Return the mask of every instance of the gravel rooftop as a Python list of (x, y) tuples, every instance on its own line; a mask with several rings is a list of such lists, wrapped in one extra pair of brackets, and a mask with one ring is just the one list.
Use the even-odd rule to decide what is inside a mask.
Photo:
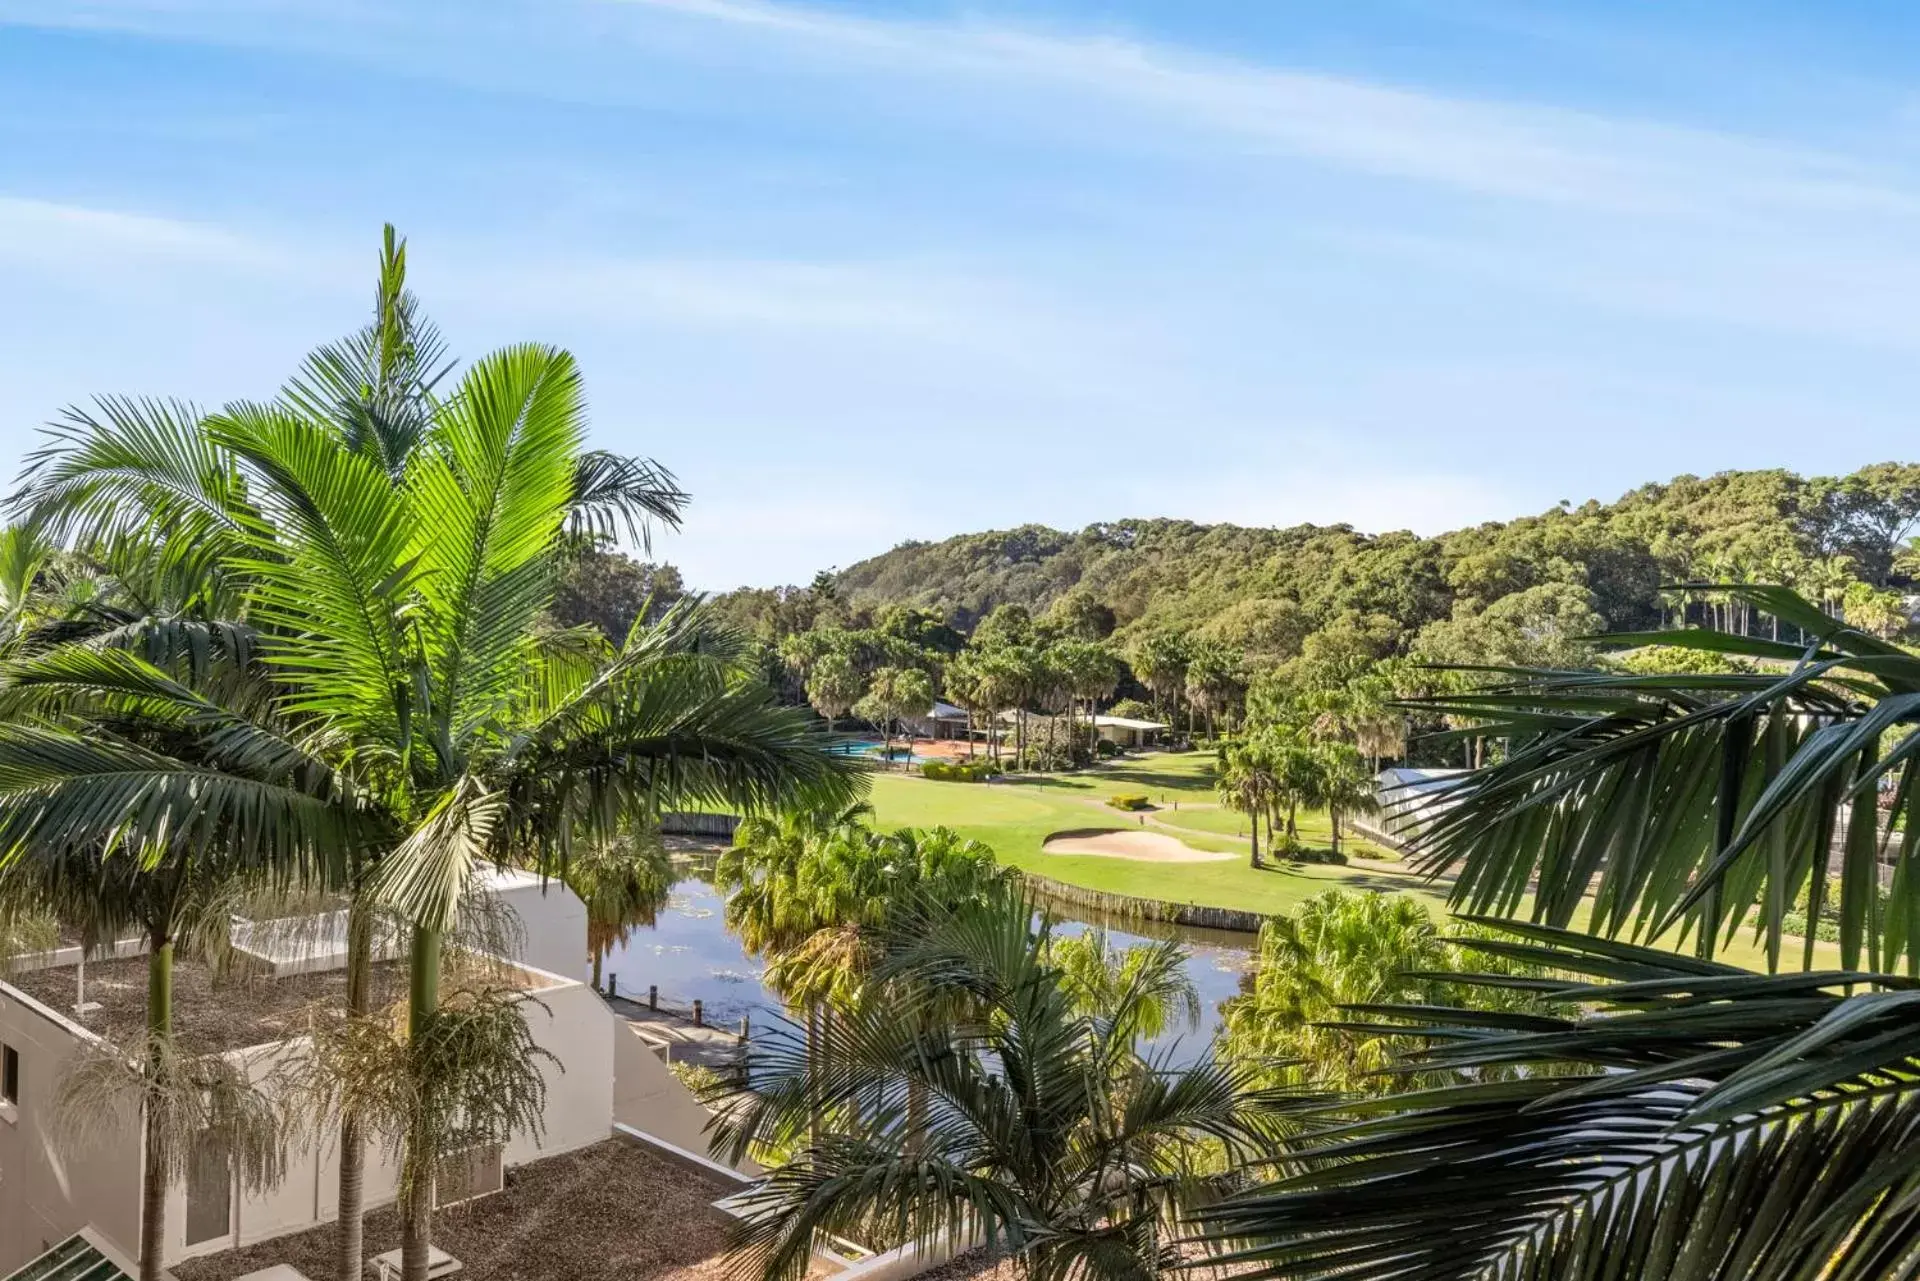
[[(709, 1204), (738, 1187), (671, 1161), (632, 1140), (618, 1138), (507, 1170), (503, 1191), (438, 1211), (434, 1221), (434, 1244), (462, 1262), (461, 1281), (734, 1281), (726, 1259), (727, 1231), (723, 1216)], [(178, 1281), (227, 1281), (278, 1263), (290, 1264), (316, 1281), (331, 1276), (332, 1225), (173, 1266)], [(390, 1206), (368, 1214), (364, 1227), (367, 1258), (400, 1246), (398, 1217)]]
[[(261, 973), (216, 973), (200, 962), (180, 958), (174, 969), (174, 1024), (180, 1047), (188, 1053), (218, 1053), (279, 1041), (298, 1033), (310, 1006), (343, 1003), (345, 970), (273, 978)], [(138, 1044), (144, 1035), (147, 991), (147, 958), (131, 958), (88, 961), (85, 971), (86, 999), (104, 1007), (85, 1015), (83, 1026), (121, 1045)], [(70, 1019), (76, 991), (75, 967), (69, 966), (8, 975), (5, 981)], [(394, 961), (374, 965), (373, 994), (376, 1005), (402, 998), (407, 988), (404, 966)]]

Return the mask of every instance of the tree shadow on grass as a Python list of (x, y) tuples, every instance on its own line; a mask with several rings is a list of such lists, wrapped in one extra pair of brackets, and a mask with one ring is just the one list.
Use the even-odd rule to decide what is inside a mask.
[(1093, 784), (1083, 779), (1044, 774), (1004, 775), (994, 786), (1021, 787), (1078, 791), (1093, 791)]
[(1403, 893), (1433, 888), (1427, 881), (1419, 877), (1366, 872), (1353, 872), (1342, 865), (1284, 859), (1277, 862), (1263, 854), (1263, 861), (1259, 871), (1272, 873), (1299, 874), (1312, 868), (1341, 867), (1347, 873), (1337, 879), (1329, 879), (1324, 882), (1326, 889), (1344, 889), (1390, 893)]
[(1148, 769), (1134, 769), (1121, 768), (1102, 771), (1101, 777), (1113, 782), (1121, 782), (1146, 788), (1162, 788), (1174, 791), (1211, 790), (1214, 780), (1211, 770), (1201, 774), (1164, 772)]

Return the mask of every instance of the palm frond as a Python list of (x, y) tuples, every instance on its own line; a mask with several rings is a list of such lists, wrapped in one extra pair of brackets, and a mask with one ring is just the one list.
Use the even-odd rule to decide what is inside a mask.
[(1830, 849), (1838, 835), (1843, 870), (1839, 902), (1843, 964), (1881, 968), (1903, 958), (1910, 972), (1920, 972), (1914, 949), (1920, 918), (1920, 878), (1900, 874), (1882, 911), (1877, 866), (1889, 858), (1902, 867), (1912, 853), (1913, 825), (1896, 840), (1879, 823), (1875, 797), (1883, 784), (1894, 787), (1901, 808), (1920, 803), (1920, 738), (1907, 731), (1920, 720), (1920, 659), (1837, 622), (1778, 588), (1727, 589), (1803, 628), (1811, 639), (1784, 671), (1774, 642), (1724, 636), (1709, 643), (1719, 652), (1747, 654), (1777, 670), (1731, 676), (1524, 672), (1430, 706), (1472, 723), (1459, 732), (1504, 742), (1502, 758), (1436, 793), (1427, 827), (1415, 837), (1417, 865), (1427, 872), (1457, 871), (1451, 899), (1461, 909), (1567, 925), (1591, 893), (1593, 930), (1648, 939), (1679, 927), (1709, 950), (1749, 922), (1764, 934), (1774, 966), (1783, 963), (1785, 913), (1803, 888), (1822, 894)]
[(470, 367), (409, 469), (406, 492), (414, 536), (410, 556), (417, 564), (417, 588), (425, 604), (417, 623), (425, 638), (436, 743), (449, 775), (463, 768), (460, 745), (479, 728), (497, 720), (523, 678), (530, 636), (550, 600), (559, 538), (572, 494), (572, 469), (584, 431), (584, 401), (578, 372), (570, 356), (553, 349), (525, 346), (496, 352)]
[(622, 528), (631, 541), (650, 551), (652, 527), (656, 524), (677, 530), (690, 496), (680, 489), (672, 473), (652, 460), (618, 455), (603, 451), (582, 452), (576, 463), (569, 528), (575, 535), (607, 540)]
[(1203, 1214), (1213, 1236), (1236, 1244), (1230, 1260), (1261, 1276), (1429, 1281), (1578, 1281), (1622, 1277), (1685, 1277), (1699, 1281), (1847, 1281), (1920, 1275), (1920, 1179), (1913, 1162), (1920, 1131), (1920, 1026), (1908, 1009), (1920, 996), (1906, 980), (1850, 973), (1762, 976), (1539, 926), (1526, 944), (1469, 943), (1505, 954), (1549, 955), (1558, 971), (1606, 975), (1602, 983), (1568, 978), (1550, 996), (1565, 1009), (1560, 1022), (1488, 1019), (1440, 1006), (1371, 1011), (1429, 1043), (1400, 1070), (1535, 1069), (1531, 1074), (1323, 1107), (1323, 1136), (1292, 1156), (1303, 1170)]

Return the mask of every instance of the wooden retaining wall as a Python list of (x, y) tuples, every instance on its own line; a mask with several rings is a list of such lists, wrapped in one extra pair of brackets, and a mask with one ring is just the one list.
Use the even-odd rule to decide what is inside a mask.
[(1023, 872), (1023, 881), (1039, 895), (1118, 919), (1142, 920), (1255, 934), (1268, 918), (1265, 914), (1237, 909), (1151, 899), (1090, 889)]
[(712, 813), (668, 812), (660, 815), (660, 829), (663, 834), (672, 835), (710, 837), (731, 841), (741, 821), (740, 815)]

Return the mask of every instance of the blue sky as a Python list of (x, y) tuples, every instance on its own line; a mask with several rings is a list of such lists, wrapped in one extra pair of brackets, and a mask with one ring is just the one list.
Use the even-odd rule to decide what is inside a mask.
[(411, 237), (414, 283), (461, 353), (524, 337), (567, 344), (585, 364), (600, 445), (659, 457), (695, 495), (686, 530), (658, 546), (704, 588), (797, 581), (899, 542), (1033, 520), (1068, 527), (1124, 515), (1435, 530), (1600, 497), (1679, 472), (1778, 465), (1825, 473), (1910, 456), (1920, 365), (1920, 14), (1900, 3), (1186, 0), (801, 3), (713, 0), (0, 0), (0, 467), (9, 471), (59, 406), (103, 391), (179, 395), (207, 402), (270, 393), (304, 350), (361, 322), (382, 220)]

